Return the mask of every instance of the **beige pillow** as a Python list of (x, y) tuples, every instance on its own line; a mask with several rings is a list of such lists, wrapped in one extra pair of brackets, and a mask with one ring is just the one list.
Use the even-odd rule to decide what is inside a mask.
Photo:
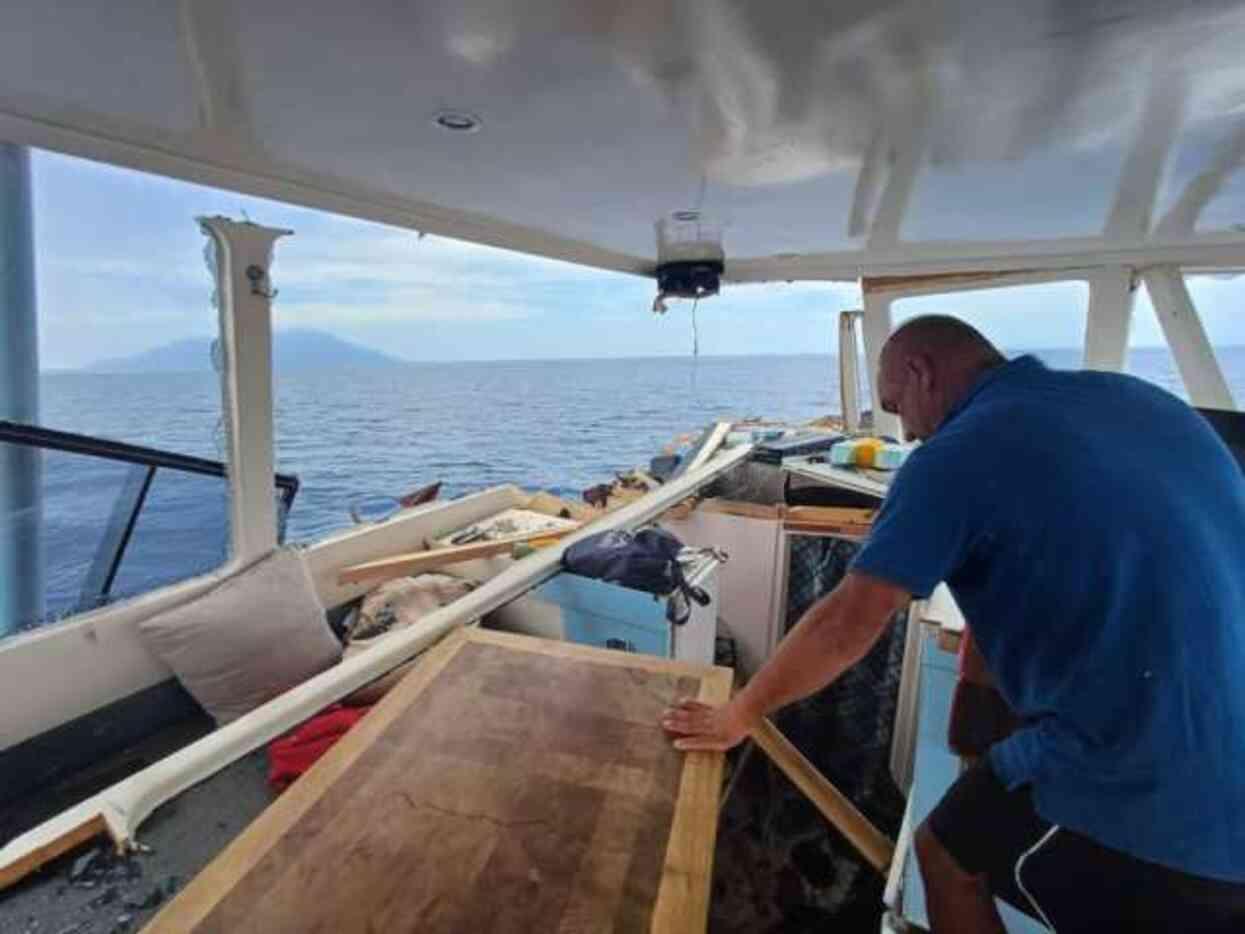
[[(385, 582), (370, 592), (363, 600), (354, 624), (349, 631), (346, 657), (350, 657), (376, 644), (391, 632), (404, 628), (436, 610), (448, 605), (475, 588), (472, 582), (442, 574), (429, 573), (410, 578), (402, 578)], [(403, 677), (419, 659), (413, 659), (361, 688), (342, 701), (349, 705), (366, 705), (376, 703)]]
[(140, 623), (139, 628), (150, 649), (168, 664), (184, 687), (222, 726), (340, 661), (343, 648), (329, 628), (301, 552), (283, 547), (198, 598)]

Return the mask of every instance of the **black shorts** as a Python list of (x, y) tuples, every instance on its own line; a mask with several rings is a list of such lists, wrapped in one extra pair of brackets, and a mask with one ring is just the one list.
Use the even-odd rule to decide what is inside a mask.
[(1108, 932), (1245, 932), (1245, 885), (1186, 874), (1109, 849), (1080, 834), (1051, 824), (1037, 815), (1028, 786), (1008, 793), (987, 764), (979, 764), (963, 774), (931, 813), (926, 824), (963, 870), (975, 875), (987, 875), (993, 893), (1062, 934), (1079, 931)]

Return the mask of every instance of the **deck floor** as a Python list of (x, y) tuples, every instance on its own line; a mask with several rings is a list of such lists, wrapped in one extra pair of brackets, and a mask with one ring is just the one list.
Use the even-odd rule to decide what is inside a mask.
[[(173, 894), (204, 867), (274, 799), (266, 783), (267, 761), (262, 749), (247, 756), (159, 808), (142, 826), (137, 839), (149, 850), (121, 859), (114, 857), (107, 842), (101, 838), (45, 866), (42, 870), (0, 895), (0, 934), (116, 934), (139, 930)], [(70, 878), (84, 855), (99, 852), (89, 868), (76, 881)]]

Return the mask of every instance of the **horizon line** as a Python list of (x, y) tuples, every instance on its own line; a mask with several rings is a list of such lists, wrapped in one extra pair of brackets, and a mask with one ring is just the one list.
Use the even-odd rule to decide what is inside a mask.
[[(390, 362), (384, 363), (362, 364), (364, 368), (382, 368), (386, 366), (411, 365), (585, 362), (655, 360), (739, 359), (781, 357), (823, 357), (837, 360), (838, 354), (830, 351), (804, 352), (706, 353), (695, 356), (685, 353), (661, 353), (632, 355), (470, 358), (425, 358), (421, 359), (402, 357), (352, 341), (357, 347), (389, 356)], [(100, 363), (126, 358), (107, 357), (75, 366), (40, 366), (39, 373), (94, 373), (98, 375), (140, 375), (153, 373), (200, 372), (200, 369), (106, 370), (92, 370)], [(1038, 346), (1002, 348), (1006, 354), (1012, 355), (1050, 351), (1078, 351), (1084, 348), (1072, 345), (1046, 345)], [(1127, 348), (1128, 353), (1134, 350), (1162, 350), (1170, 353), (1170, 348), (1162, 344), (1139, 344)], [(1230, 350), (1245, 349), (1245, 344), (1225, 344), (1216, 349)], [(148, 351), (140, 351), (131, 356), (138, 356)]]

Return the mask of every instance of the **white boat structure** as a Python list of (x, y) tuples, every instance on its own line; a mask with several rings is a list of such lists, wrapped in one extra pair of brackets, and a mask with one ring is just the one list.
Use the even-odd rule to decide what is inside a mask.
[[(698, 298), (747, 282), (859, 282), (864, 306), (843, 317), (844, 422), (859, 426), (858, 373), (872, 380), (896, 303), (910, 297), (1076, 281), (1087, 286), (1083, 366), (1123, 369), (1137, 290), (1145, 287), (1192, 404), (1207, 410), (1237, 409), (1184, 277), (1245, 269), (1245, 3), (906, 2), (760, 5), (734, 0), (375, 2), (119, 2), (107, 7), (10, 0), (0, 12), (0, 309), (5, 328), (0, 421), (32, 421), (35, 317), (30, 297), (28, 148), (37, 148), (443, 236), (653, 279), (668, 296)], [(755, 464), (752, 442), (723, 430), (687, 470), (527, 556), (472, 563), (473, 591), (249, 712), (0, 843), (0, 930), (20, 930), (53, 881), (32, 872), (94, 840), (140, 845), (145, 818), (331, 704), (413, 659), (457, 628), (513, 605), (557, 574), (564, 547), (591, 532), (661, 521), (690, 542), (734, 553), (718, 571), (718, 612), (737, 638), (743, 675), (762, 662), (783, 634), (793, 536), (853, 538), (856, 531), (785, 501), (782, 488), (736, 496)], [(144, 637), (144, 625), (194, 603), (272, 554), (280, 540), (274, 481), (271, 307), (283, 231), (214, 216), (200, 221), (216, 255), (231, 531), (229, 560), (213, 572), (0, 639), (0, 808), (31, 792), (29, 776), (83, 748), (100, 757), (144, 739), (142, 725), (176, 690), (171, 669)], [(943, 743), (957, 611), (942, 599), (913, 606), (902, 626), (888, 768), (907, 805), (876, 915), (886, 931), (927, 924), (908, 837), (958, 767)], [(370, 587), (347, 569), (430, 550), (427, 541), (517, 508), (558, 516), (561, 507), (509, 487), (410, 509), (295, 550), (317, 602), (332, 612)], [(803, 458), (767, 473), (835, 492), (826, 508), (862, 508), (884, 495), (884, 483)], [(23, 614), (32, 574), (15, 518), (3, 529), (1, 633)], [(23, 462), (5, 441), (0, 508), (14, 516), (23, 508)], [(873, 432), (897, 437), (895, 418), (874, 412)], [(118, 749), (90, 748), (90, 736), (114, 739)], [(728, 494), (689, 510), (710, 489)], [(1017, 914), (1013, 930), (1037, 929)]]

